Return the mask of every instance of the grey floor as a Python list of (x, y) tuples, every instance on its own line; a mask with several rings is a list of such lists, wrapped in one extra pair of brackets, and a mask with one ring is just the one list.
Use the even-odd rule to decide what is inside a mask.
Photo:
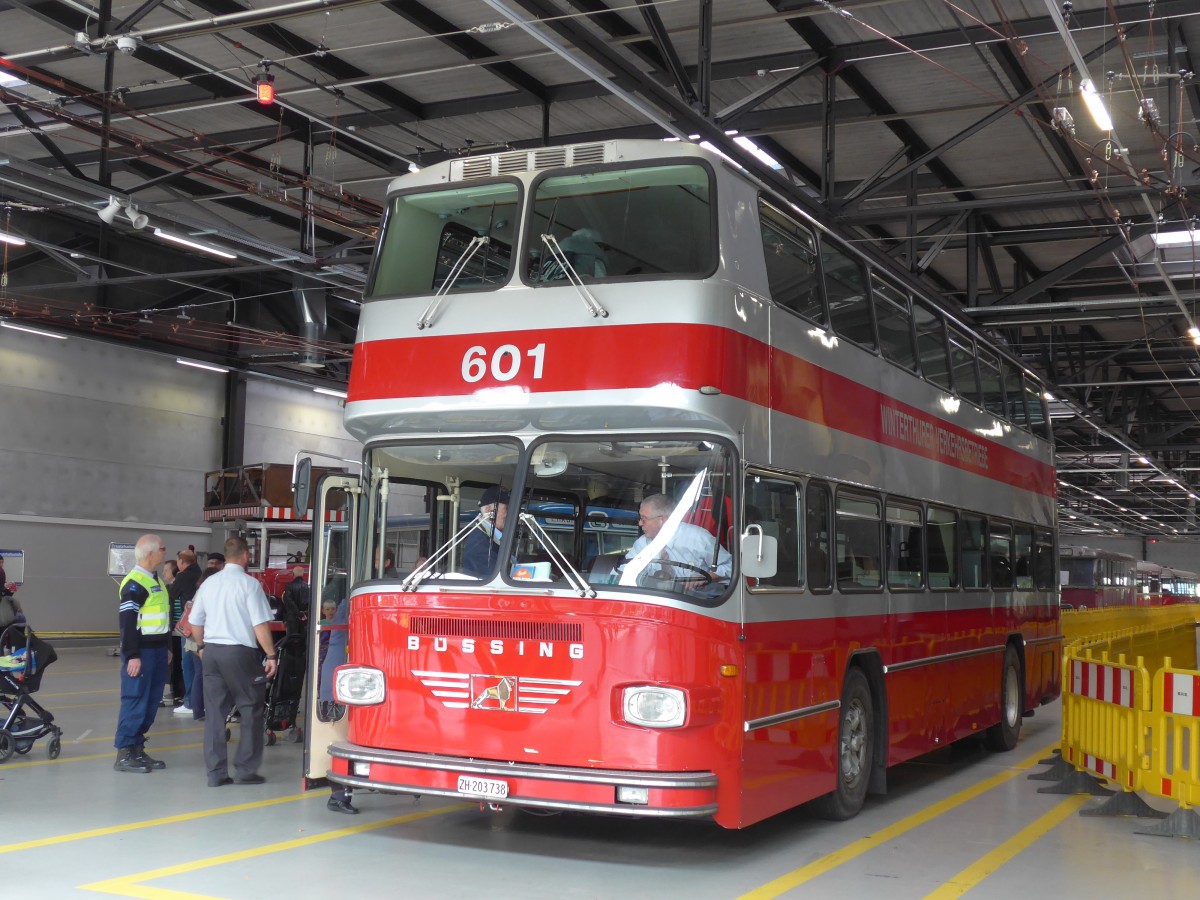
[(49, 761), (45, 740), (0, 766), (0, 896), (66, 897), (96, 895), (174, 900), (205, 898), (260, 900), (265, 897), (609, 898), (878, 897), (1033, 898), (1194, 898), (1200, 895), (1200, 840), (1137, 835), (1140, 820), (1083, 818), (1076, 811), (1098, 800), (1041, 794), (1027, 775), (1045, 769), (1036, 763), (1057, 744), (1060, 724), (1057, 704), (1027, 720), (1019, 748), (1007, 755), (991, 755), (975, 745), (952, 747), (891, 771), (889, 796), (874, 799), (850, 822), (828, 823), (798, 809), (738, 833), (704, 823), (674, 823), (577, 816), (538, 817), (511, 811), (481, 814), (476, 804), (372, 794), (355, 795), (362, 814), (342, 817), (325, 809), (326, 792), (304, 795), (299, 789), (300, 745), (283, 742), (266, 749), (265, 785), (206, 788), (200, 747), (201, 725), (161, 710), (148, 749), (169, 767), (146, 776), (114, 773), (112, 735), (118, 703), (118, 663), (101, 648), (64, 648), (36, 695), (64, 728), (61, 758)]

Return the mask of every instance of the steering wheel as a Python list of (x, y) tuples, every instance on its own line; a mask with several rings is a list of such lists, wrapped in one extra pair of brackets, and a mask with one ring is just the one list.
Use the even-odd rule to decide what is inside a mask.
[(694, 586), (697, 587), (705, 587), (713, 582), (713, 575), (708, 571), (698, 566), (666, 558), (659, 558), (652, 561), (658, 566), (657, 574), (651, 575), (647, 572), (638, 578), (639, 584), (644, 576), (651, 580), (663, 581), (670, 580), (676, 582), (686, 582), (690, 584), (699, 580), (689, 573), (681, 576), (677, 574), (667, 575), (663, 573), (664, 567), (669, 566), (689, 570), (704, 579)]

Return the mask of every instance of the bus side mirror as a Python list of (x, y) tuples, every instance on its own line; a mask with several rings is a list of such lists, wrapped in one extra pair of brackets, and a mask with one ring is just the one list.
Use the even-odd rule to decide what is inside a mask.
[(305, 457), (298, 461), (295, 471), (293, 485), (293, 510), (294, 518), (300, 520), (307, 518), (311, 492), (312, 464), (311, 458)]
[(741, 562), (741, 574), (745, 577), (763, 579), (774, 577), (777, 573), (777, 559), (778, 543), (775, 537), (763, 534), (761, 526), (753, 524), (747, 527), (740, 540)]

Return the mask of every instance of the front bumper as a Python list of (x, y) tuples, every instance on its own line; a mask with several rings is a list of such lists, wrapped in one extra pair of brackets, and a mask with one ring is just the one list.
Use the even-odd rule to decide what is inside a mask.
[[(457, 791), (459, 776), (501, 780), (508, 785), (508, 797), (497, 802), (503, 805), (657, 818), (684, 818), (711, 817), (717, 813), (717, 776), (711, 772), (651, 772), (540, 765), (367, 748), (340, 741), (328, 747), (333, 761), (329, 781), (349, 786), (387, 792), (423, 794), (473, 800), (482, 798)], [(617, 802), (617, 787), (646, 789), (646, 804)]]

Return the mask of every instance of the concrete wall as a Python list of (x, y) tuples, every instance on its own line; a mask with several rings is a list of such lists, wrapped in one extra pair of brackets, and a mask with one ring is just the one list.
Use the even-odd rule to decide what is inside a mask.
[[(34, 627), (42, 631), (114, 632), (116, 627), (116, 584), (106, 573), (109, 543), (133, 543), (142, 533), (159, 533), (171, 553), (189, 545), (206, 551), (213, 542), (211, 527), (202, 520), (204, 473), (220, 466), (226, 376), (176, 365), (174, 357), (75, 338), (61, 341), (0, 328), (0, 548), (25, 550), (25, 584), (17, 593)], [(362, 449), (341, 427), (340, 402), (302, 387), (251, 378), (247, 386), (244, 462), (291, 462), (296, 449), (315, 449), (357, 459)]]

